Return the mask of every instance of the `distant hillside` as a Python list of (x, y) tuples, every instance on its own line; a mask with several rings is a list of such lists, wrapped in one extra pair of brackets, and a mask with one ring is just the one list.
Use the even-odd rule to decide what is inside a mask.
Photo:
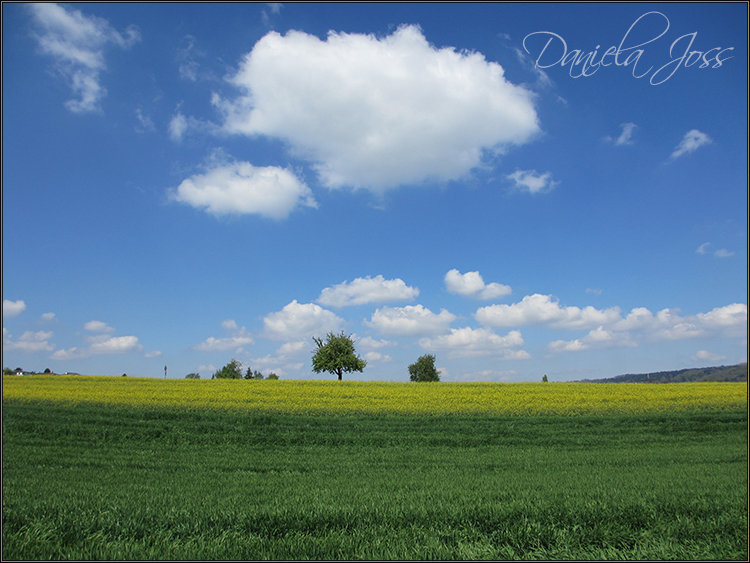
[(729, 382), (746, 382), (748, 374), (748, 363), (742, 363), (731, 366), (725, 366), (685, 369), (673, 371), (659, 372), (644, 374), (631, 374), (621, 375), (611, 378), (591, 380), (582, 380), (583, 382), (602, 383), (668, 383), (714, 381)]

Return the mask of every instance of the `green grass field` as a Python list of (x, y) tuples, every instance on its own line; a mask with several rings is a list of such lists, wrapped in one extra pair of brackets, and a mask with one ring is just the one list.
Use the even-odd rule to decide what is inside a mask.
[(3, 398), (3, 559), (662, 559), (747, 560), (747, 410), (566, 416), (426, 415), (304, 415), (126, 406), (72, 405)]

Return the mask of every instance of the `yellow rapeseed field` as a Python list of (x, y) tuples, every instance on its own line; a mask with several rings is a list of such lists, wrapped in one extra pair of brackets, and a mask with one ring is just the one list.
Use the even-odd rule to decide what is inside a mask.
[(634, 413), (742, 409), (747, 409), (747, 383), (610, 384), (578, 383), (416, 383), (300, 380), (169, 380), (127, 377), (35, 375), (37, 376), (3, 376), (3, 398), (25, 401), (45, 401), (70, 405), (89, 403), (118, 406), (189, 409), (227, 409), (259, 413), (324, 414), (344, 415), (361, 414), (470, 415), (526, 415), (549, 414), (568, 415)]

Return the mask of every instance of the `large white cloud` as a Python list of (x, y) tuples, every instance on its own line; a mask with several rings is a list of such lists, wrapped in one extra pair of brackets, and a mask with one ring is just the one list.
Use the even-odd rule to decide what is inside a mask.
[(3, 303), (3, 318), (16, 316), (23, 312), (26, 308), (26, 303), (22, 300), (18, 300), (14, 302), (4, 298)]
[(295, 30), (283, 35), (272, 31), (262, 38), (243, 59), (235, 76), (229, 79), (242, 93), (233, 101), (214, 95), (212, 102), (223, 113), (225, 131), (253, 136), (259, 134), (286, 140), (295, 155), (313, 163), (322, 184), (332, 188), (366, 188), (376, 192), (427, 180), (446, 181), (461, 178), (481, 163), (486, 152), (499, 153), (511, 145), (528, 143), (540, 130), (531, 92), (505, 80), (502, 66), (486, 60), (481, 53), (459, 52), (451, 47), (437, 48), (429, 44), (417, 26), (401, 26), (391, 35), (380, 38), (370, 35), (329, 32), (326, 40)]
[(415, 299), (419, 294), (419, 289), (405, 285), (404, 281), (398, 278), (387, 281), (381, 274), (374, 278), (368, 277), (355, 279), (351, 282), (345, 282), (323, 289), (317, 303), (338, 308), (348, 306), (370, 303), (379, 303), (399, 301), (409, 301)]
[(27, 331), (22, 334), (16, 341), (12, 341), (10, 333), (3, 326), (3, 350), (13, 350), (23, 352), (30, 352), (51, 351), (55, 347), (47, 341), (53, 336), (53, 332), (41, 331), (35, 332)]
[(363, 321), (365, 325), (374, 328), (383, 334), (397, 336), (420, 336), (432, 334), (438, 334), (446, 332), (450, 323), (458, 318), (443, 308), (438, 315), (420, 305), (396, 308), (384, 307), (376, 310), (369, 321)]
[(484, 328), (474, 329), (468, 327), (457, 329), (451, 329), (451, 333), (433, 338), (424, 338), (419, 341), (420, 346), (428, 351), (441, 352), (448, 352), (449, 359), (465, 357), (492, 356), (498, 356), (502, 359), (527, 359), (531, 356), (526, 352), (518, 349), (524, 345), (524, 341), (520, 332), (516, 330), (510, 332), (505, 336), (496, 335), (491, 329)]
[(318, 207), (310, 189), (299, 177), (289, 170), (273, 166), (257, 167), (247, 162), (222, 163), (214, 162), (204, 174), (197, 174), (183, 181), (170, 195), (171, 199), (187, 204), (215, 215), (240, 214), (257, 214), (278, 220), (285, 218), (299, 206)]
[(582, 309), (574, 306), (563, 307), (549, 295), (534, 294), (529, 296), (525, 296), (521, 302), (510, 305), (498, 304), (480, 308), (474, 315), (478, 322), (485, 326), (504, 327), (512, 327), (543, 324), (555, 328), (578, 329), (584, 329), (599, 325), (616, 321), (620, 319), (620, 308), (616, 307), (600, 310), (588, 305)]
[(559, 340), (550, 343), (547, 348), (554, 352), (575, 351), (613, 347), (630, 347), (637, 346), (639, 342), (654, 342), (666, 340), (678, 340), (708, 336), (722, 331), (729, 337), (747, 337), (747, 305), (735, 303), (727, 306), (716, 308), (709, 312), (686, 317), (682, 317), (677, 309), (664, 309), (654, 314), (646, 308), (634, 308), (625, 318), (594, 329), (582, 338), (569, 341)]
[(308, 340), (314, 336), (323, 337), (327, 332), (339, 330), (344, 321), (334, 313), (312, 303), (301, 304), (294, 300), (279, 311), (268, 314), (264, 319), (265, 335), (272, 339), (292, 341), (301, 339)]
[(37, 30), (34, 35), (39, 45), (41, 52), (54, 58), (55, 62), (55, 70), (65, 78), (77, 98), (66, 101), (65, 106), (74, 113), (101, 112), (100, 101), (106, 94), (106, 90), (100, 83), (100, 73), (107, 68), (104, 57), (104, 48), (110, 43), (126, 50), (140, 40), (140, 35), (134, 27), (127, 28), (124, 34), (113, 29), (107, 20), (93, 16), (85, 16), (80, 10), (69, 9), (53, 3), (29, 4)]
[(462, 275), (457, 269), (453, 269), (446, 273), (444, 280), (448, 291), (454, 293), (478, 299), (492, 299), (510, 294), (512, 291), (509, 286), (497, 283), (491, 283), (486, 285), (482, 277), (478, 271), (470, 272)]

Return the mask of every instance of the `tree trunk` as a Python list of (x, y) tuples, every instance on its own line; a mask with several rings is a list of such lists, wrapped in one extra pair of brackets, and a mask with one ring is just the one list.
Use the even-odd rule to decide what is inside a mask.
[(340, 367), (337, 371), (338, 376), (338, 380), (341, 381), (342, 379), (342, 370)]

